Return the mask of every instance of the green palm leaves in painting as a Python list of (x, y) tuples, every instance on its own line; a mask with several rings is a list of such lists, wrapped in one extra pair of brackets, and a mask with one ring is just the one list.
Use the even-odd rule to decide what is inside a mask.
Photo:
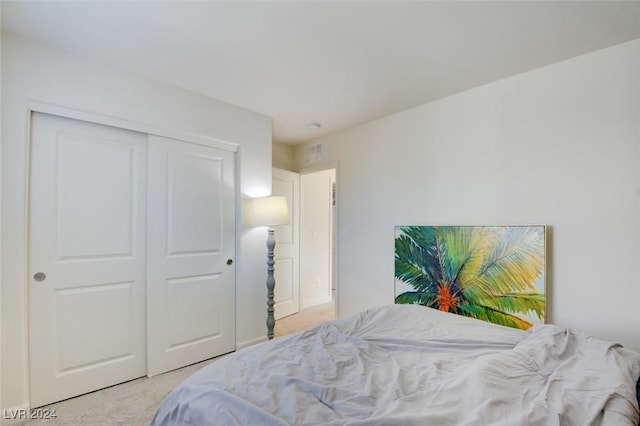
[(418, 304), (511, 327), (526, 329), (532, 326), (532, 319), (543, 322), (545, 306), (544, 289), (542, 284), (544, 271), (544, 226), (515, 226), (493, 227), (449, 226), (445, 227), (425, 226), (397, 227), (395, 245), (395, 278), (414, 289), (396, 296), (396, 303)]

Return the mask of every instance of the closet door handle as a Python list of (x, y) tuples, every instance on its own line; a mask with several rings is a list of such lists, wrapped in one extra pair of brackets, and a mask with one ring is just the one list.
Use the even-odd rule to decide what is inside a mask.
[(231, 265), (233, 264), (233, 260), (232, 259), (228, 259), (226, 262), (227, 265)]
[(36, 272), (33, 277), (36, 282), (41, 282), (45, 280), (46, 278), (46, 274), (42, 272)]

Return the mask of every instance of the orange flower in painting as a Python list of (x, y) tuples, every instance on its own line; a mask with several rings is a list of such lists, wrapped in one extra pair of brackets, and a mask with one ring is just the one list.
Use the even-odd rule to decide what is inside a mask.
[(439, 310), (447, 312), (452, 312), (457, 313), (458, 310), (457, 307), (459, 300), (456, 294), (452, 294), (450, 290), (450, 286), (446, 283), (441, 283), (438, 287), (438, 295), (436, 299)]

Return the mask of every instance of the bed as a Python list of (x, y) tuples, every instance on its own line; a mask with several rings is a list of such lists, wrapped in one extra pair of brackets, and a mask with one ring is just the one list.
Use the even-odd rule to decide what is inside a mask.
[(368, 310), (351, 317), (326, 323), (309, 330), (256, 345), (226, 356), (202, 369), (184, 382), (167, 397), (156, 413), (151, 425), (529, 425), (637, 425), (640, 415), (638, 407), (638, 382), (640, 374), (640, 354), (618, 345), (593, 338), (582, 332), (551, 325), (538, 325), (525, 332), (416, 305), (391, 305)]

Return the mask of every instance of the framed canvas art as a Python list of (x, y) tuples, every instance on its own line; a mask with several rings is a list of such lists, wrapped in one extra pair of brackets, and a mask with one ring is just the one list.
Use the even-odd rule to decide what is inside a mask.
[(545, 323), (545, 279), (546, 227), (542, 225), (528, 226), (395, 226), (395, 302), (399, 304), (417, 304), (502, 325), (523, 329), (527, 329), (536, 324)]

